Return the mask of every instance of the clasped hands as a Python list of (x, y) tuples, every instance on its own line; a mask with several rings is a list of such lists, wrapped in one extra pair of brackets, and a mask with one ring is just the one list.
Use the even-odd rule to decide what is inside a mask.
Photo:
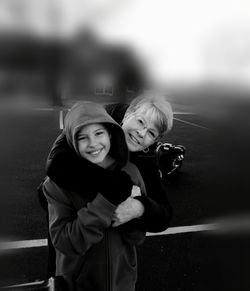
[(135, 218), (138, 218), (142, 216), (144, 212), (144, 207), (142, 203), (138, 200), (133, 197), (140, 196), (141, 196), (140, 188), (137, 186), (133, 186), (132, 192), (130, 197), (129, 197), (124, 201), (118, 205), (113, 215), (112, 223), (112, 227), (116, 227), (125, 223)]

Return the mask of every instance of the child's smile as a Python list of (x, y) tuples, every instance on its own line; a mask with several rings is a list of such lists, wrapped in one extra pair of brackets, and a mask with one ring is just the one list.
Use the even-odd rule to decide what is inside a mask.
[(83, 126), (79, 133), (77, 138), (78, 142), (78, 149), (81, 156), (86, 159), (93, 163), (97, 164), (100, 166), (105, 167), (109, 166), (110, 162), (110, 157), (108, 156), (111, 146), (110, 139), (110, 135), (107, 129), (103, 125), (98, 123), (93, 123), (95, 124), (91, 124)]
[(91, 155), (96, 156), (100, 153), (101, 153), (101, 151), (105, 148), (101, 147), (103, 148), (97, 150), (91, 151), (86, 152)]

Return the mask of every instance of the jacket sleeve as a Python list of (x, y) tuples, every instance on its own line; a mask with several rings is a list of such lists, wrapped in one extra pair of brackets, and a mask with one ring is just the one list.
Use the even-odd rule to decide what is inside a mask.
[[(140, 218), (135, 218), (137, 219), (133, 219), (128, 222), (117, 227), (118, 230), (122, 233), (125, 240), (131, 244), (135, 245), (139, 245), (143, 243), (145, 239), (146, 232), (145, 227)], [(144, 198), (146, 195), (146, 191), (143, 179), (138, 169), (134, 164), (128, 163), (124, 170), (130, 175), (132, 180), (133, 180), (134, 185), (138, 186), (141, 190), (141, 194)]]
[(108, 201), (99, 193), (94, 200), (88, 203), (86, 207), (84, 207), (77, 211), (68, 197), (65, 191), (60, 188), (51, 180), (47, 179), (44, 184), (43, 190), (48, 202), (49, 220), (49, 228), (50, 234), (54, 247), (64, 254), (69, 256), (82, 255), (94, 244), (99, 243), (103, 238), (105, 229), (110, 228), (113, 213), (116, 207)]
[[(169, 226), (172, 216), (172, 208), (168, 199), (166, 189), (163, 184), (158, 174), (156, 167), (151, 167), (149, 173), (142, 173), (142, 177), (144, 178), (147, 194), (147, 196), (140, 196), (135, 198), (142, 202), (145, 208), (143, 216), (141, 218), (142, 223), (147, 232), (160, 232), (166, 230)], [(150, 174), (150, 177), (147, 175)]]

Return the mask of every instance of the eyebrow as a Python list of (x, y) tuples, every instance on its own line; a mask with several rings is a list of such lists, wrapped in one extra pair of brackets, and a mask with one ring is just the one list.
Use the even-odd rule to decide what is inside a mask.
[[(97, 129), (93, 131), (96, 132), (100, 130), (105, 130), (105, 128), (103, 127), (99, 127), (101, 128), (97, 128)], [(86, 133), (80, 133), (77, 135), (81, 136), (82, 135), (86, 135)]]
[(104, 130), (104, 127), (99, 127), (101, 128), (98, 128), (94, 131), (103, 130)]

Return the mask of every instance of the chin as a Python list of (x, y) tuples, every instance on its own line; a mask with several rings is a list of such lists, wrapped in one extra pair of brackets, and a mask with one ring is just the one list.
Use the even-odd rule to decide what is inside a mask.
[(137, 151), (137, 150), (134, 144), (132, 144), (128, 139), (127, 142), (128, 150), (132, 152)]
[(133, 143), (130, 139), (129, 136), (126, 140), (126, 141), (128, 148), (129, 151), (132, 152), (140, 151), (141, 150), (137, 148), (139, 147)]
[(142, 148), (135, 146), (137, 145), (132, 144), (128, 144), (128, 148), (130, 152), (135, 152), (143, 150), (142, 149)]
[(97, 158), (91, 157), (87, 157), (89, 158), (85, 158), (88, 160), (92, 163), (96, 164), (100, 163), (105, 159), (102, 157), (95, 157)]
[(103, 162), (105, 159), (106, 158), (101, 157), (96, 159), (95, 159), (94, 163), (98, 164)]

